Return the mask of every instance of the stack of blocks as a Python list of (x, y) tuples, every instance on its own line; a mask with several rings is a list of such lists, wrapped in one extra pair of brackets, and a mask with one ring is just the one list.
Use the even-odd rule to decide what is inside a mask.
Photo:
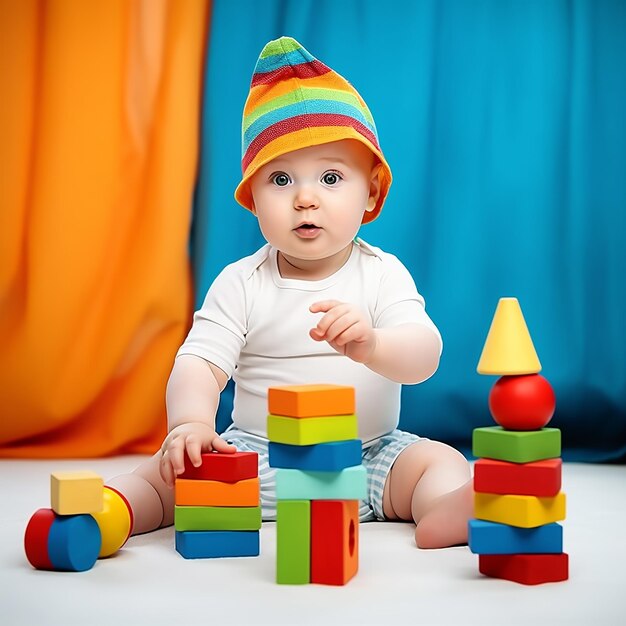
[(474, 470), (475, 518), (469, 522), (468, 543), (472, 552), (479, 555), (479, 571), (484, 575), (529, 584), (561, 581), (568, 579), (568, 555), (563, 552), (563, 527), (555, 522), (565, 519), (565, 495), (561, 491), (561, 435), (558, 429), (545, 427), (555, 411), (555, 395), (547, 380), (538, 374), (541, 367), (517, 300), (513, 298), (503, 298), (499, 301), (478, 367), (479, 374), (502, 376), (490, 391), (489, 408), (499, 426), (474, 429), (473, 437), (473, 454), (478, 457)]
[(355, 412), (355, 393), (353, 387), (320, 384), (269, 388), (268, 393), (269, 414), (268, 418), (269, 464), (276, 469), (277, 527), (277, 582), (281, 584), (315, 584), (344, 585), (356, 574), (358, 567), (359, 500), (366, 497), (366, 470), (362, 465), (361, 442), (358, 438), (358, 424)]
[(260, 490), (258, 472), (258, 454), (251, 452), (237, 452), (232, 454), (220, 453), (202, 453), (202, 464), (195, 468), (185, 456), (185, 470), (175, 481), (175, 536), (176, 550), (186, 559), (205, 558), (258, 556), (260, 551), (259, 532), (261, 524)]
[(24, 543), (27, 558), (33, 567), (40, 569), (63, 571), (84, 571), (92, 568), (98, 558), (108, 557), (117, 552), (125, 543), (131, 535), (133, 524), (132, 510), (124, 497), (114, 489), (103, 485), (103, 479), (92, 471), (54, 472), (50, 478), (51, 508), (42, 508), (35, 512), (29, 521), (25, 532)]
[(51, 474), (51, 508), (43, 508), (36, 511), (29, 521), (25, 533), (24, 542), (27, 559), (37, 569), (65, 571), (84, 571), (92, 568), (98, 558), (102, 543), (101, 533), (97, 522), (91, 514), (101, 511), (103, 507), (103, 481), (101, 477), (91, 472), (68, 472)]

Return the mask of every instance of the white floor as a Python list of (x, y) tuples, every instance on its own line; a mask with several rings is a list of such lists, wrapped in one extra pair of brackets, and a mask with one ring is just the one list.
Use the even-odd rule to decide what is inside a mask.
[(91, 469), (107, 477), (132, 469), (142, 457), (120, 457), (115, 459), (74, 461), (0, 461), (0, 623), (7, 626), (101, 625), (177, 624), (379, 624), (524, 625), (557, 624), (612, 625), (626, 624), (626, 466), (599, 466), (567, 463), (564, 468), (564, 488), (568, 498), (568, 517), (565, 523), (565, 549), (570, 555), (570, 581), (530, 587), (484, 577), (477, 573), (477, 557), (464, 547), (432, 551), (417, 550), (413, 543), (413, 530), (410, 524), (383, 523), (365, 524), (360, 527), (360, 567), (358, 575), (346, 587), (304, 586), (280, 586), (274, 583), (275, 524), (265, 523), (261, 532), (262, 552), (259, 558), (186, 561), (175, 552), (172, 528), (131, 539), (117, 556), (97, 563), (91, 571), (80, 573), (36, 571), (27, 563), (23, 549), (23, 532), (30, 517), (37, 508), (49, 506), (49, 473), (63, 469)]

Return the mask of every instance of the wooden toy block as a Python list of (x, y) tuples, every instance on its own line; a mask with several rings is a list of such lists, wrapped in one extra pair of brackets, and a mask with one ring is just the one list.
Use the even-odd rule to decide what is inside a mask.
[(294, 500), (298, 499), (315, 500), (352, 500), (365, 499), (367, 491), (367, 473), (365, 467), (361, 465), (347, 468), (339, 472), (307, 472), (296, 470), (280, 468), (276, 470), (276, 499), (281, 500)]
[(175, 531), (175, 540), (176, 550), (186, 559), (237, 557), (251, 557), (260, 555), (260, 536), (259, 531)]
[(129, 503), (121, 493), (109, 486), (105, 486), (103, 492), (103, 510), (92, 515), (101, 530), (102, 542), (99, 558), (105, 558), (117, 552), (126, 542), (131, 535), (134, 522), (132, 510)]
[(562, 462), (560, 458), (550, 459), (527, 463), (513, 463), (489, 459), (478, 459), (474, 466), (474, 491), (495, 494), (531, 495), (545, 497), (551, 497), (557, 495), (561, 488)]
[(273, 442), (269, 442), (269, 467), (292, 469), (299, 469), (305, 471), (340, 471), (348, 467), (360, 465), (362, 461), (362, 442), (358, 439), (340, 441), (303, 446), (297, 446)]
[(101, 547), (101, 535), (99, 527), (93, 517), (87, 513), (78, 515), (57, 516), (51, 525), (48, 536), (48, 552), (50, 560), (55, 570), (76, 572), (85, 571), (92, 568), (98, 558)]
[(550, 553), (557, 554), (563, 552), (563, 529), (559, 524), (553, 523), (533, 528), (523, 528), (481, 520), (473, 519), (468, 522), (468, 545), (472, 553), (481, 554), (518, 554), (522, 553), (529, 554)]
[(568, 569), (569, 561), (567, 552), (559, 554), (522, 554), (500, 555), (479, 555), (479, 571), (486, 576), (508, 580), (528, 585), (533, 585), (551, 582), (560, 582), (568, 579)]
[(218, 481), (177, 479), (175, 483), (175, 505), (194, 505), (228, 507), (251, 507), (258, 506), (260, 495), (260, 486), (259, 477), (239, 481), (235, 483), (227, 483)]
[(473, 452), (474, 456), (519, 463), (525, 463), (552, 458), (559, 457), (561, 453), (561, 433), (559, 429), (553, 428), (545, 428), (535, 431), (516, 431), (506, 430), (499, 426), (476, 428), (473, 432)]
[(525, 528), (532, 528), (565, 519), (566, 501), (565, 494), (561, 493), (553, 497), (543, 497), (516, 495), (504, 495), (480, 493), (474, 493), (474, 513), (476, 518)]
[(227, 530), (246, 531), (259, 530), (261, 526), (261, 507), (224, 507), (202, 506), (175, 506), (175, 530), (182, 531)]
[(213, 480), (227, 482), (235, 482), (258, 477), (258, 454), (254, 452), (237, 452), (229, 454), (223, 453), (210, 452), (202, 454), (202, 465), (195, 468), (185, 453), (184, 461), (185, 465), (184, 472), (177, 477), (184, 479)]
[(355, 413), (355, 392), (354, 387), (324, 384), (315, 385), (298, 385), (268, 388), (268, 407), (269, 413), (277, 415), (303, 418), (342, 415)]
[(24, 544), (26, 556), (31, 565), (36, 569), (53, 570), (54, 568), (49, 556), (48, 549), (48, 539), (50, 528), (56, 517), (55, 512), (51, 509), (43, 508), (36, 511), (30, 519), (27, 525), (24, 538)]
[(488, 401), (489, 410), (496, 423), (506, 429), (521, 431), (533, 431), (545, 427), (551, 420), (556, 408), (556, 398), (553, 388), (547, 380), (538, 374), (525, 374), (527, 375), (503, 376), (499, 378), (490, 391)]
[(512, 375), (537, 373), (542, 369), (517, 298), (500, 298), (481, 355), (477, 369), (478, 373), (488, 375)]
[(307, 500), (282, 500), (277, 502), (277, 557), (276, 582), (280, 584), (306, 584), (310, 582), (310, 574), (311, 562), (310, 558), (311, 520), (311, 502)]
[(56, 472), (51, 474), (51, 507), (58, 515), (68, 515), (92, 513), (102, 510), (103, 504), (103, 479), (92, 471), (79, 471), (77, 472)]
[(313, 417), (304, 419), (280, 416), (268, 414), (267, 429), (268, 439), (275, 442), (300, 446), (322, 443), (355, 439), (358, 437), (358, 422), (355, 414), (348, 415), (320, 417)]
[(359, 539), (359, 501), (312, 501), (311, 506), (311, 583), (338, 585), (344, 585), (357, 573), (358, 567)]

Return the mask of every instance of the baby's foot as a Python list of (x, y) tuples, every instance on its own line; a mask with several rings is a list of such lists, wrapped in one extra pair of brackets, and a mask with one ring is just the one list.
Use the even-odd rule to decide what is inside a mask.
[(415, 536), (416, 543), (419, 548), (443, 548), (467, 543), (468, 531), (468, 521), (473, 515), (473, 484), (471, 480), (459, 488), (440, 497), (433, 502), (431, 506), (422, 516), (416, 527)]

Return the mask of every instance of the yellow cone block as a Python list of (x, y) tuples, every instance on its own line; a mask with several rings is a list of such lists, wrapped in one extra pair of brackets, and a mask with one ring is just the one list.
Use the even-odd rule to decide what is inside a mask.
[(477, 370), (479, 374), (500, 376), (509, 375), (534, 374), (541, 371), (541, 365), (535, 349), (517, 298), (501, 298), (498, 303), (478, 365)]
[(506, 524), (512, 526), (527, 528), (533, 528), (555, 522), (564, 520), (566, 515), (566, 503), (565, 494), (561, 492), (555, 497), (545, 497), (514, 495), (501, 495), (475, 492), (474, 497), (474, 515), (478, 519)]

